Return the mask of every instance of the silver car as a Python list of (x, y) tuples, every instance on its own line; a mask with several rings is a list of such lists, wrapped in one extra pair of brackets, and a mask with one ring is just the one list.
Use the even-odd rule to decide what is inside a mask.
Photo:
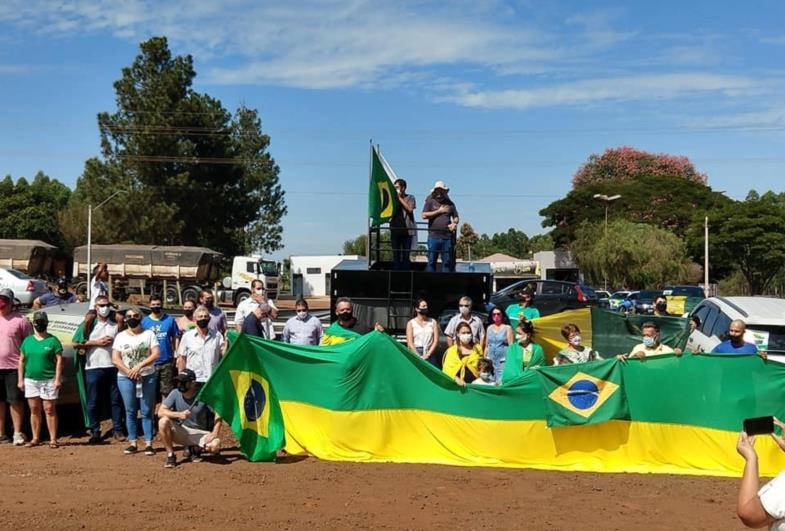
[(0, 267), (0, 289), (8, 288), (13, 291), (15, 299), (16, 306), (30, 307), (36, 298), (49, 292), (47, 285), (44, 281), (30, 277), (26, 274), (15, 269), (4, 267)]

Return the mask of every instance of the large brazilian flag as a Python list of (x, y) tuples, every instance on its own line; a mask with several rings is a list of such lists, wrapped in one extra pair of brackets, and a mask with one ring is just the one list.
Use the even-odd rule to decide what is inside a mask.
[[(248, 411), (259, 419), (261, 392), (251, 389), (256, 381), (271, 407), (278, 399), (285, 432), (285, 449), (293, 455), (312, 455), (321, 459), (343, 461), (430, 463), (469, 466), (522, 467), (569, 471), (663, 473), (738, 476), (744, 464), (734, 448), (744, 418), (768, 415), (785, 416), (785, 366), (756, 356), (667, 355), (623, 363), (614, 359), (568, 366), (524, 370), (520, 376), (500, 387), (468, 385), (464, 388), (387, 335), (376, 331), (334, 346), (306, 347), (240, 336), (203, 391), (202, 399), (214, 405), (240, 435), (244, 451), (251, 442), (261, 445), (267, 456), (282, 438), (272, 408), (265, 438), (260, 424), (247, 428)], [(785, 455), (769, 437), (758, 438), (761, 474), (774, 475), (785, 467)]]

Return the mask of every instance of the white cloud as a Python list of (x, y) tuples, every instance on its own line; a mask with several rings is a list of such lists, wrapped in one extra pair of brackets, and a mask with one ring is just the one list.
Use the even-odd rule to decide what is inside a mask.
[(776, 105), (764, 110), (751, 112), (745, 112), (707, 118), (694, 125), (701, 126), (719, 128), (734, 128), (767, 129), (771, 128), (778, 129), (785, 127), (785, 104), (780, 105)]
[(539, 107), (588, 104), (595, 102), (670, 99), (708, 93), (718, 93), (728, 96), (735, 96), (756, 91), (760, 88), (756, 81), (744, 77), (707, 74), (661, 74), (584, 80), (522, 90), (515, 89), (507, 90), (483, 91), (462, 90), (443, 98), (447, 100), (469, 107), (526, 109)]

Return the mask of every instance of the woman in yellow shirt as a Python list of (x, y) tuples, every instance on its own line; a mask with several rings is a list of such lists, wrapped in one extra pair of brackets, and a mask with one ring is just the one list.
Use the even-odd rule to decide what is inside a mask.
[(472, 330), (470, 325), (465, 322), (460, 322), (456, 329), (456, 337), (458, 341), (445, 352), (443, 364), (443, 372), (453, 378), (458, 385), (464, 386), (479, 377), (479, 373), (478, 362), (483, 356), (481, 345), (474, 343)]

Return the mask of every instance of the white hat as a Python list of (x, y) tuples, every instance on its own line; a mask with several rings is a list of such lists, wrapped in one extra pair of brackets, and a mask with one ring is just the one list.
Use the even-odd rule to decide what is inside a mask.
[(432, 192), (436, 189), (442, 189), (446, 191), (449, 191), (449, 187), (443, 182), (445, 181), (436, 181), (431, 191)]

